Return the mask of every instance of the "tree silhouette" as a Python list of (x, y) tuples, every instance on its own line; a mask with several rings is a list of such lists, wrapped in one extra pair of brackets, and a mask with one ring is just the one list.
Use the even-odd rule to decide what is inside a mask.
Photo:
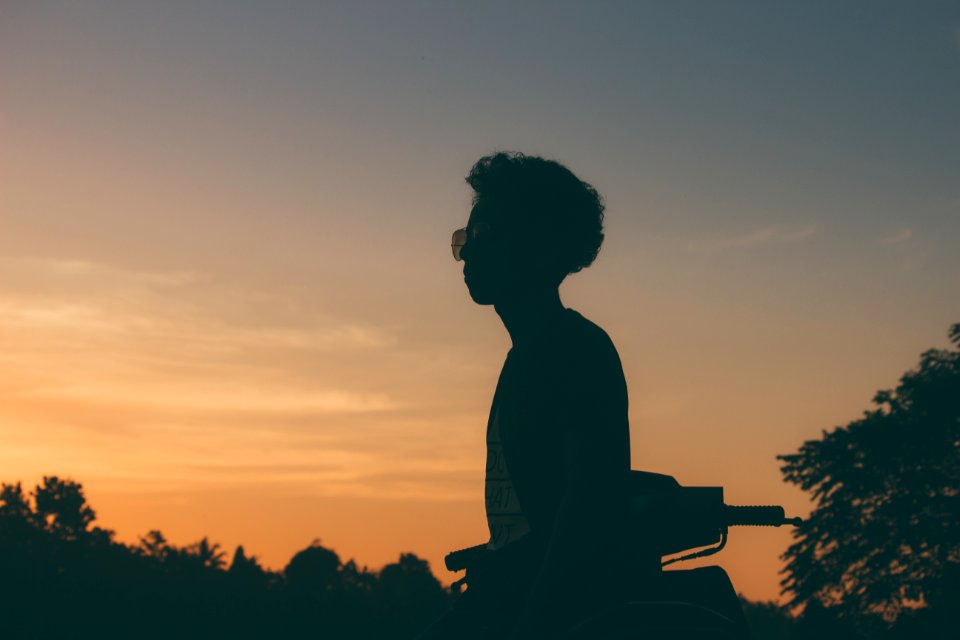
[(343, 564), (340, 571), (341, 579), (344, 589), (348, 592), (359, 594), (367, 595), (371, 594), (378, 579), (377, 575), (368, 571), (366, 567), (359, 568), (355, 561), (352, 559)]
[(261, 566), (256, 556), (247, 556), (242, 545), (237, 547), (227, 573), (234, 586), (241, 589), (259, 591), (267, 588), (269, 580), (268, 572)]
[(225, 565), (225, 559), (226, 555), (218, 543), (211, 543), (206, 536), (199, 541), (186, 547), (183, 551), (186, 556), (193, 558), (205, 568), (217, 570), (222, 569)]
[(785, 608), (774, 602), (752, 602), (738, 594), (740, 603), (752, 635), (756, 640), (794, 640), (795, 620)]
[(91, 523), (96, 519), (95, 512), (87, 503), (81, 484), (68, 480), (61, 480), (55, 476), (44, 476), (42, 485), (36, 487), (34, 494), (36, 515), (49, 532), (62, 539), (79, 539), (87, 534)]
[(23, 491), (21, 482), (14, 484), (9, 484), (3, 483), (0, 487), (0, 518), (6, 518), (15, 519), (26, 521), (30, 519), (33, 513), (27, 496)]
[[(5, 576), (8, 584), (13, 581), (20, 581), (25, 583), (40, 570), (38, 558), (30, 552), (35, 549), (42, 540), (36, 525), (34, 512), (27, 496), (24, 492), (21, 483), (0, 485), (0, 576)], [(0, 588), (0, 597), (5, 591)]]
[(314, 540), (310, 546), (296, 553), (285, 568), (284, 573), (288, 586), (292, 591), (303, 594), (307, 594), (322, 599), (338, 585), (339, 581), (340, 558), (335, 552), (320, 545), (319, 540)]
[(376, 590), (378, 606), (390, 622), (391, 628), (401, 633), (415, 631), (422, 620), (438, 616), (442, 611), (447, 602), (447, 595), (431, 571), (428, 562), (411, 553), (402, 553), (397, 563), (387, 564), (380, 572)]
[(161, 562), (165, 561), (170, 551), (170, 547), (164, 535), (158, 530), (151, 530), (145, 536), (141, 536), (136, 551), (148, 558)]
[[(828, 612), (842, 620), (859, 619), (862, 627), (879, 616), (890, 624), (903, 614), (914, 623), (921, 617), (944, 625), (943, 615), (960, 601), (957, 576), (960, 568), (960, 537), (956, 532), (957, 515), (960, 511), (960, 350), (932, 349), (922, 353), (918, 367), (904, 374), (895, 390), (880, 390), (873, 399), (875, 407), (864, 412), (863, 417), (803, 444), (797, 453), (781, 456), (784, 478), (812, 494), (816, 506), (807, 521), (795, 532), (796, 542), (787, 549), (784, 588), (794, 605), (813, 605), (818, 617)], [(950, 329), (951, 341), (960, 348), (960, 323)]]

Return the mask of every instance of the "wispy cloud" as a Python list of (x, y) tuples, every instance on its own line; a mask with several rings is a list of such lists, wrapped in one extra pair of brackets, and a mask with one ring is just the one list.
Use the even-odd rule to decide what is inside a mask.
[(909, 240), (912, 236), (912, 230), (909, 228), (904, 228), (894, 233), (884, 237), (877, 242), (881, 245), (887, 246), (900, 244)]
[(16, 296), (6, 296), (0, 299), (0, 325), (9, 328), (28, 328), (36, 330), (77, 331), (90, 331), (114, 333), (146, 329), (156, 324), (150, 317), (127, 315), (123, 316), (107, 314), (103, 308), (90, 304), (72, 302), (38, 301)]
[(76, 332), (88, 345), (93, 337), (97, 343), (109, 338), (128, 339), (134, 337), (143, 342), (170, 339), (185, 345), (204, 346), (211, 350), (234, 352), (252, 349), (281, 349), (320, 350), (385, 347), (394, 343), (394, 338), (385, 329), (304, 309), (302, 313), (289, 314), (292, 302), (278, 293), (238, 289), (230, 283), (219, 282), (210, 275), (190, 270), (149, 271), (83, 259), (28, 257), (0, 257), (0, 326), (59, 331), (58, 342)]
[(209, 281), (210, 277), (199, 272), (178, 270), (168, 271), (148, 271), (132, 269), (118, 265), (84, 259), (26, 256), (10, 257), (0, 257), (0, 268), (8, 272), (12, 270), (62, 278), (95, 278), (102, 282), (116, 281), (120, 282), (135, 283), (165, 287), (174, 286), (181, 286), (194, 283)]
[(382, 329), (349, 322), (299, 326), (243, 326), (214, 317), (184, 317), (169, 312), (173, 309), (154, 308), (150, 313), (126, 311), (92, 303), (32, 299), (21, 296), (4, 296), (0, 293), (0, 326), (38, 331), (56, 331), (55, 342), (61, 343), (73, 336), (91, 346), (90, 338), (98, 338), (97, 345), (105, 339), (137, 339), (145, 343), (161, 340), (176, 341), (185, 347), (202, 346), (211, 351), (236, 352), (254, 349), (341, 350), (349, 348), (372, 348), (390, 346), (396, 340)]
[(384, 411), (398, 408), (398, 404), (382, 394), (361, 393), (341, 390), (296, 391), (268, 386), (250, 387), (225, 385), (217, 382), (180, 384), (170, 381), (148, 385), (125, 383), (116, 379), (99, 383), (87, 381), (63, 382), (58, 388), (25, 392), (22, 397), (50, 400), (75, 400), (124, 406), (132, 406), (153, 410), (189, 410), (193, 412), (212, 412), (345, 413)]
[(815, 227), (811, 226), (786, 228), (782, 227), (768, 226), (740, 234), (720, 235), (708, 237), (702, 237), (691, 240), (688, 245), (689, 250), (698, 253), (714, 253), (726, 251), (749, 250), (762, 246), (798, 243), (813, 238), (817, 232)]
[(196, 271), (139, 270), (86, 259), (0, 258), (0, 442), (0, 466), (16, 477), (53, 470), (145, 490), (247, 484), (281, 486), (315, 494), (403, 497), (462, 497), (470, 492), (459, 469), (482, 469), (482, 460), (460, 458), (475, 443), (462, 440), (477, 433), (481, 443), (485, 406), (466, 411), (457, 395), (423, 386), (439, 370), (465, 368), (463, 354), (401, 344), (394, 326), (382, 326), (332, 313), (295, 289), (242, 287)]

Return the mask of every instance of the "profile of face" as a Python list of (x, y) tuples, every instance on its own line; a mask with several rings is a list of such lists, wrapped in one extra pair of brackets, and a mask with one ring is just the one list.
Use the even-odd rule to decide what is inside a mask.
[(550, 286), (539, 263), (530, 252), (521, 232), (502, 218), (497, 216), (491, 208), (479, 202), (472, 210), (467, 224), (465, 242), (460, 251), (460, 257), (464, 264), (463, 272), (465, 282), (472, 299), (478, 304), (487, 305), (502, 303), (521, 298), (536, 289)]

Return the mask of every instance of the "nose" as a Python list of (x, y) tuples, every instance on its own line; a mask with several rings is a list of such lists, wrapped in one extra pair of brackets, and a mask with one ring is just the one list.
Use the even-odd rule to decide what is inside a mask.
[(469, 237), (463, 245), (460, 250), (460, 260), (465, 262), (469, 260), (473, 250)]

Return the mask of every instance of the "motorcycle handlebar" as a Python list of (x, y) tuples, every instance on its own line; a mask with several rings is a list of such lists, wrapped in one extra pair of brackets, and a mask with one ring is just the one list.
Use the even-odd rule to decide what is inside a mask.
[(786, 518), (784, 510), (781, 506), (742, 506), (724, 505), (724, 518), (726, 526), (779, 526), (787, 524), (798, 526), (803, 521), (799, 518)]
[[(662, 557), (701, 547), (719, 544), (692, 554), (663, 562), (664, 565), (695, 557), (701, 557), (715, 553), (725, 546), (728, 526), (762, 526), (777, 527), (785, 525), (800, 526), (802, 518), (786, 518), (783, 507), (774, 505), (756, 506), (737, 506), (724, 504), (722, 487), (682, 487), (673, 477), (634, 470), (629, 476), (632, 514), (631, 531), (639, 533), (640, 539), (650, 553)], [(484, 562), (492, 553), (484, 544), (452, 552), (445, 557), (445, 564), (449, 570), (455, 572), (471, 565)]]

